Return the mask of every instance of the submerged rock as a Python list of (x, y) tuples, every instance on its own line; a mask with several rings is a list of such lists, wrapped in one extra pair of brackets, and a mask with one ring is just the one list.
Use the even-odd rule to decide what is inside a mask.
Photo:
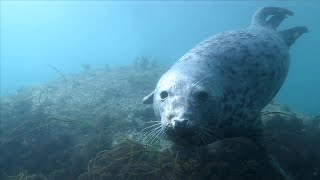
[[(145, 94), (152, 90), (160, 75), (166, 70), (162, 67), (148, 68), (143, 71), (136, 71), (133, 67), (111, 68), (107, 71), (91, 69), (89, 73), (84, 73), (66, 76), (38, 87), (27, 88), (17, 94), (7, 95), (1, 98), (0, 109), (0, 179), (10, 179), (10, 177), (32, 176), (32, 178), (63, 179), (124, 179), (218, 179), (278, 179), (277, 173), (270, 165), (264, 151), (256, 144), (249, 139), (239, 138), (223, 139), (208, 146), (206, 153), (200, 155), (206, 158), (199, 159), (197, 154), (188, 153), (182, 148), (171, 147), (171, 144), (161, 140), (154, 140), (152, 144), (144, 145), (145, 134), (140, 133), (143, 129), (154, 125), (155, 118), (152, 107), (143, 105), (141, 100)], [(318, 179), (320, 166), (320, 136), (319, 117), (312, 118), (298, 113), (292, 112), (287, 107), (277, 104), (271, 104), (263, 110), (262, 117), (264, 124), (264, 142), (269, 152), (274, 155), (286, 171), (297, 179)], [(129, 139), (132, 143), (121, 143)], [(122, 149), (114, 150), (122, 144)], [(152, 133), (152, 126), (147, 132)]]
[(235, 179), (239, 180), (256, 179), (266, 180), (273, 179), (283, 179), (282, 177), (275, 168), (271, 166), (270, 161), (267, 157), (264, 149), (251, 140), (247, 138), (238, 137), (240, 138), (232, 138), (224, 139), (208, 145), (208, 150), (206, 160), (201, 171), (201, 179), (208, 179), (223, 180), (228, 179), (232, 180)]

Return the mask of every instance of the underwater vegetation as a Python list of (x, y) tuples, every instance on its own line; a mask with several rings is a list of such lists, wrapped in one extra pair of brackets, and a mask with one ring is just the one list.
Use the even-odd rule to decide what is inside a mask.
[[(11, 94), (1, 97), (0, 110), (1, 115), (0, 124), (0, 179), (117, 179), (256, 179), (282, 179), (268, 163), (259, 147), (248, 139), (242, 137), (219, 140), (208, 146), (194, 149), (187, 149), (176, 146), (165, 140), (156, 140), (149, 144), (144, 139), (143, 129), (149, 126), (151, 121), (155, 121), (152, 107), (143, 105), (141, 101), (144, 95), (152, 91), (157, 81), (166, 68), (151, 58), (142, 56), (138, 58), (130, 65), (119, 67), (106, 67), (102, 69), (92, 69), (88, 63), (83, 66), (84, 71), (78, 74), (66, 75), (52, 67), (62, 77), (37, 87), (24, 88), (15, 94)], [(310, 117), (290, 111), (288, 107), (276, 103), (272, 103), (263, 110), (262, 115), (264, 126), (264, 140), (268, 149), (277, 159), (285, 171), (296, 179), (319, 179), (320, 173), (320, 116)]]

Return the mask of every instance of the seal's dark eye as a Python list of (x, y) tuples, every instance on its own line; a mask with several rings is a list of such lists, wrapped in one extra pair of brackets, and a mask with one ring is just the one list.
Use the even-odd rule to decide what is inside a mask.
[(202, 101), (203, 102), (207, 101), (208, 97), (209, 96), (207, 92), (203, 91), (199, 91), (201, 92), (198, 92), (197, 96), (198, 100)]
[(166, 91), (162, 91), (160, 94), (160, 96), (162, 100), (168, 97), (168, 92)]

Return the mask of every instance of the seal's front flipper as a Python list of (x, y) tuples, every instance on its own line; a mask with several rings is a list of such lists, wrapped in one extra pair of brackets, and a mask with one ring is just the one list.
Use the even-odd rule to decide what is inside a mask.
[(308, 32), (308, 29), (304, 26), (299, 26), (295, 27), (285, 30), (279, 32), (282, 38), (289, 48), (296, 40), (297, 39), (303, 34)]
[(152, 104), (153, 102), (154, 90), (153, 92), (143, 98), (143, 101), (142, 99), (143, 104)]
[[(282, 8), (278, 7), (265, 7), (258, 9), (253, 16), (251, 26), (260, 26), (276, 30), (276, 29), (287, 16), (292, 16), (293, 14), (293, 12), (287, 9)], [(269, 19), (267, 18), (270, 17)]]

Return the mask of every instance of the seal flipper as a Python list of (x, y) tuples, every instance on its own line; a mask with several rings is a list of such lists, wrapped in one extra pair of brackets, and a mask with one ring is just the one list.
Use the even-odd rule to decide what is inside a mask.
[(308, 32), (308, 31), (307, 27), (303, 26), (298, 26), (296, 27), (295, 27), (285, 30), (279, 32), (279, 33), (284, 41), (289, 48), (296, 40), (297, 39), (303, 34)]
[[(287, 16), (292, 16), (293, 14), (293, 12), (287, 9), (282, 8), (278, 7), (265, 7), (258, 9), (255, 13), (252, 19), (251, 26), (260, 26), (271, 29), (276, 30), (276, 29)], [(270, 15), (272, 17), (268, 19), (267, 19)]]
[(142, 104), (152, 104), (153, 103), (154, 91), (153, 92), (143, 98), (142, 102), (144, 103)]

